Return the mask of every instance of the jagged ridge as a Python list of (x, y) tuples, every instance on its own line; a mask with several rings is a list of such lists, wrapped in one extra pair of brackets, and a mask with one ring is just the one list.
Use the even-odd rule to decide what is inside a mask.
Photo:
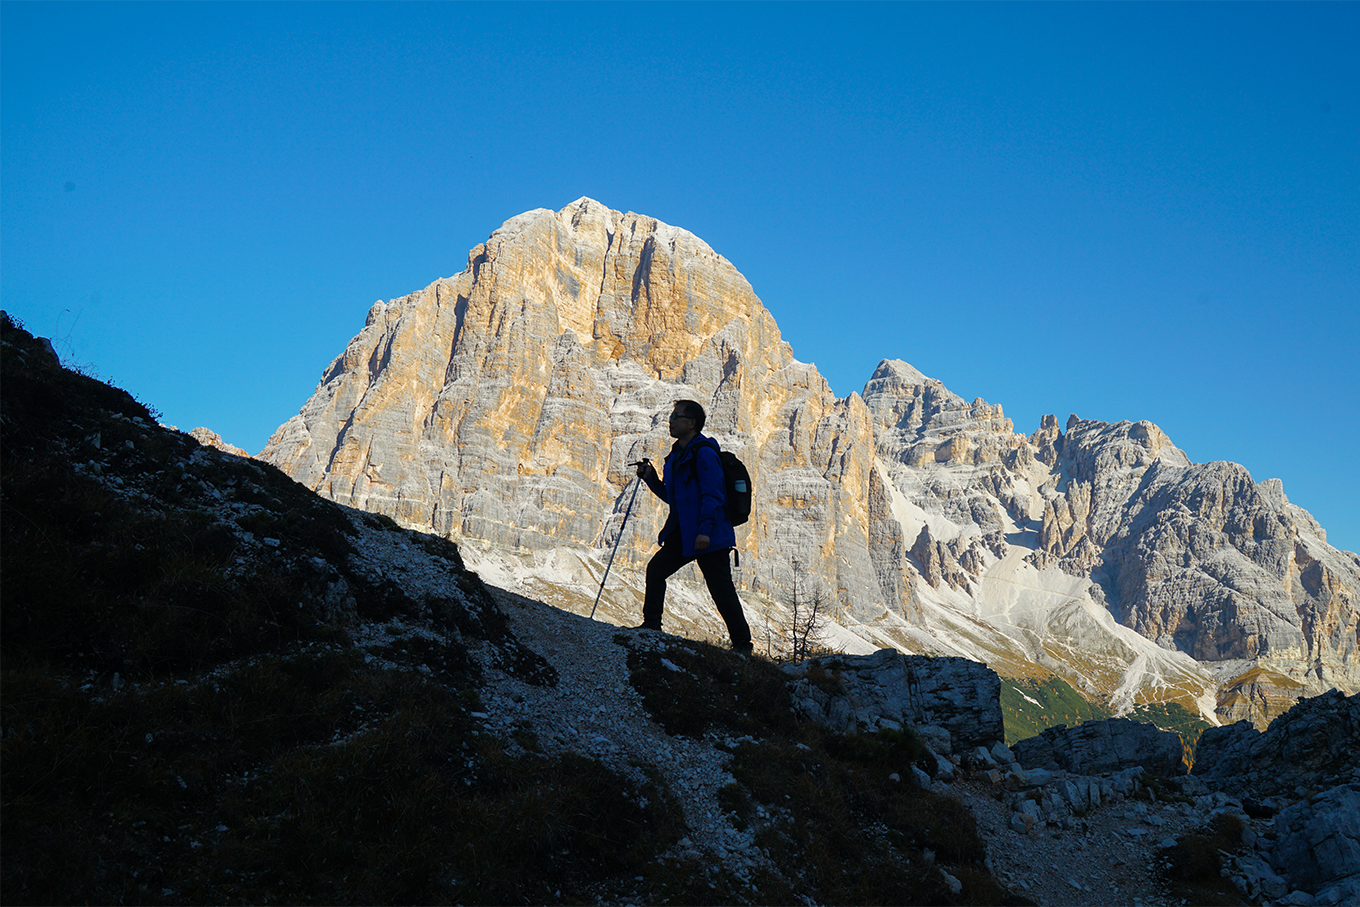
[[(329, 367), (311, 401), (275, 434), (261, 456), (328, 497), (463, 541), (478, 569), (565, 599), (593, 599), (603, 553), (617, 541), (634, 459), (660, 456), (666, 447), (664, 416), (673, 400), (688, 395), (710, 404), (709, 431), (746, 460), (756, 479), (756, 517), (738, 533), (744, 559), (737, 577), (760, 633), (772, 644), (795, 580), (818, 583), (837, 601), (835, 645), (863, 653), (887, 645), (907, 651), (963, 654), (1017, 677), (1056, 675), (1122, 714), (1147, 703), (1177, 702), (1215, 722), (1248, 717), (1263, 724), (1300, 694), (1360, 686), (1357, 657), (1359, 557), (1330, 548), (1317, 522), (1287, 501), (1277, 480), (1255, 484), (1240, 465), (1191, 463), (1153, 423), (1046, 419), (1032, 436), (1017, 435), (999, 405), (964, 400), (902, 361), (884, 359), (861, 393), (837, 400), (814, 367), (795, 360), (770, 314), (735, 268), (694, 235), (640, 215), (619, 213), (584, 197), (556, 213), (542, 208), (511, 219), (470, 253), (466, 270), (410, 296), (374, 305), (364, 329)], [(624, 538), (602, 613), (623, 624), (637, 613), (639, 576), (662, 514), (644, 500)], [(696, 635), (719, 632), (700, 593), (681, 593), (668, 619)]]

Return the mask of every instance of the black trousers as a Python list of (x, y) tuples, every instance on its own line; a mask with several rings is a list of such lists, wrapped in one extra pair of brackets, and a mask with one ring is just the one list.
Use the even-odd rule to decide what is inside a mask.
[(751, 634), (731, 576), (730, 548), (705, 552), (693, 557), (685, 557), (677, 532), (671, 535), (647, 565), (643, 617), (644, 625), (660, 629), (668, 578), (692, 560), (697, 563), (718, 611), (725, 621), (734, 647), (743, 648), (751, 645)]

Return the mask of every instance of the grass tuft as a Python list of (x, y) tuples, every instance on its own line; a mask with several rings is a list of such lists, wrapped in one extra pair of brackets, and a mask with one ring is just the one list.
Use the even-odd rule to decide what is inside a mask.
[(1181, 898), (1183, 903), (1202, 905), (1242, 905), (1247, 903), (1229, 880), (1222, 875), (1224, 854), (1240, 853), (1243, 849), (1243, 823), (1239, 817), (1220, 812), (1204, 827), (1179, 839), (1175, 845), (1161, 852), (1164, 868), (1163, 877), (1174, 898)]
[(740, 656), (709, 644), (673, 638), (671, 643), (652, 648), (637, 646), (634, 639), (622, 634), (617, 638), (629, 647), (628, 662), (632, 683), (652, 715), (669, 733), (697, 737), (711, 731), (740, 735), (763, 734), (778, 731), (791, 732), (797, 723), (791, 713), (791, 701), (786, 677), (777, 667), (762, 659)]

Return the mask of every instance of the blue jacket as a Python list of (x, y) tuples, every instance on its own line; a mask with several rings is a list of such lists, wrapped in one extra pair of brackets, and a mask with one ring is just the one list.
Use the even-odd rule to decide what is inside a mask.
[[(664, 463), (662, 479), (648, 478), (648, 487), (671, 507), (669, 516), (657, 538), (663, 545), (668, 536), (678, 529), (684, 556), (693, 557), (697, 554), (723, 550), (735, 546), (735, 532), (727, 517), (724, 475), (715, 440), (699, 434), (683, 449), (672, 448)], [(709, 536), (710, 543), (706, 552), (696, 552), (694, 548), (695, 538), (701, 534)]]

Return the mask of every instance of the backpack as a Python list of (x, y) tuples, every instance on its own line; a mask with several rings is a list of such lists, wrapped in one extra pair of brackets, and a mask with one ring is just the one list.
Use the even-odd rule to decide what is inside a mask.
[[(723, 450), (714, 441), (713, 446), (717, 450), (724, 475), (724, 484), (726, 500), (726, 514), (731, 525), (735, 527), (746, 523), (749, 519), (752, 509), (753, 484), (748, 469), (736, 455), (729, 451)], [(691, 460), (697, 482), (697, 457)]]

